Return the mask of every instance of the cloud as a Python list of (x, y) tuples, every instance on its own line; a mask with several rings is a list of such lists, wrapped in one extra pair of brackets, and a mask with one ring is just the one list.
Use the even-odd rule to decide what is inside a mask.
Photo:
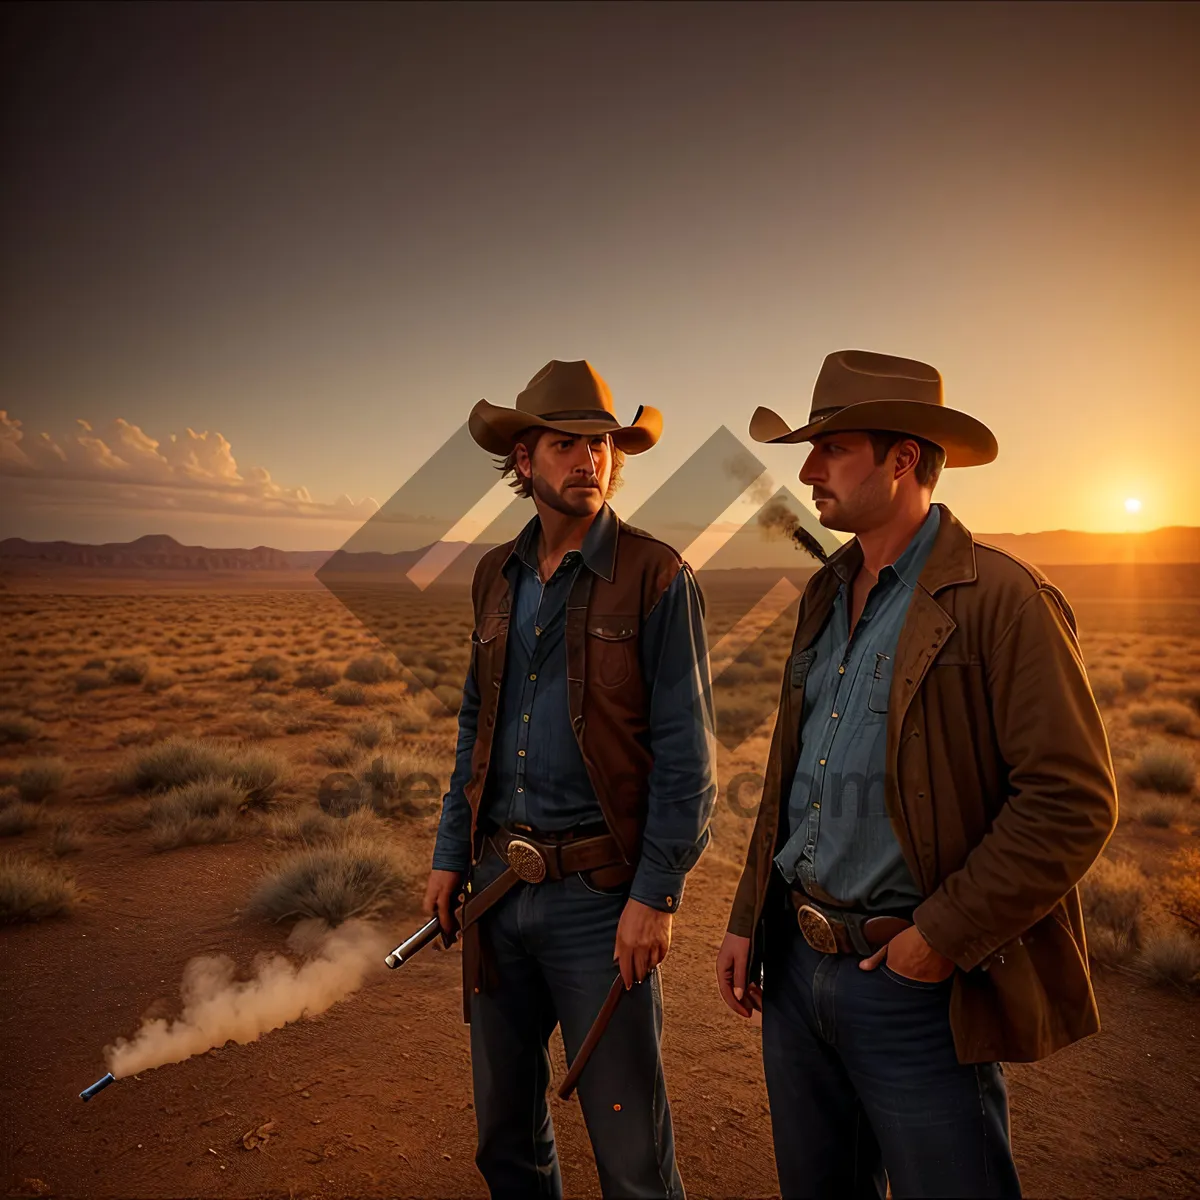
[(380, 508), (371, 496), (356, 501), (344, 493), (332, 503), (317, 502), (306, 487), (277, 484), (263, 465), (240, 470), (229, 441), (220, 432), (192, 430), (158, 441), (137, 426), (119, 417), (99, 434), (87, 420), (78, 419), (79, 433), (59, 442), (46, 433), (28, 436), (20, 421), (0, 409), (0, 473), (7, 492), (16, 492), (28, 500), (64, 500), (68, 494), (81, 502), (138, 508), (164, 506), (179, 511), (265, 516), (314, 517), (364, 522)]

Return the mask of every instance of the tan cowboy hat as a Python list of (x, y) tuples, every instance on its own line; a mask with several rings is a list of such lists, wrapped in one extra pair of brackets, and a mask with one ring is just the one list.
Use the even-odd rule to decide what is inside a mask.
[(472, 409), (468, 423), (470, 433), (478, 444), (493, 454), (506, 455), (511, 451), (517, 434), (530, 426), (541, 426), (576, 435), (612, 434), (613, 444), (625, 453), (636, 454), (652, 448), (662, 433), (662, 413), (652, 406), (639, 406), (632, 424), (623, 427), (615, 415), (610, 389), (587, 360), (567, 361), (552, 360), (535, 375), (517, 398), (515, 409), (494, 405), (482, 398)]
[(944, 406), (942, 377), (934, 367), (920, 361), (860, 350), (844, 350), (827, 355), (816, 381), (808, 422), (792, 430), (784, 419), (768, 408), (757, 407), (750, 421), (750, 435), (762, 443), (796, 443), (830, 432), (875, 429), (906, 433), (925, 439), (945, 449), (947, 467), (979, 465), (994, 461), (998, 452), (997, 441), (987, 426), (969, 414)]

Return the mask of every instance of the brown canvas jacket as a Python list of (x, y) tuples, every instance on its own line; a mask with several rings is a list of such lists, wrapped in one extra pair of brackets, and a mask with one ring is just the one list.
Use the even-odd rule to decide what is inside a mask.
[[(1116, 784), (1106, 732), (1086, 675), (1073, 612), (1063, 596), (1038, 569), (997, 548), (978, 542), (942, 504), (940, 529), (915, 590), (896, 650), (887, 726), (885, 795), (890, 821), (923, 899), (915, 921), (934, 948), (955, 962), (950, 1017), (959, 1061), (1034, 1061), (1099, 1029), (1077, 884), (1113, 832), (1117, 809)], [(761, 962), (763, 913), (774, 855), (786, 837), (786, 802), (799, 754), (800, 717), (811, 646), (830, 612), (840, 580), (826, 567), (812, 577), (801, 600), (789, 669), (785, 669), (763, 794), (728, 929), (751, 940), (751, 979)], [(855, 538), (836, 553), (853, 577), (863, 557)]]

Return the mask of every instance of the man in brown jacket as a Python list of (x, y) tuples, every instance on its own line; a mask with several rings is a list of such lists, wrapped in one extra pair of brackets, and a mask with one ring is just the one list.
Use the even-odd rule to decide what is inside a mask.
[(766, 408), (755, 411), (750, 434), (763, 443), (814, 443), (798, 478), (811, 487), (822, 525), (855, 534), (809, 582), (801, 602), (756, 823), (718, 964), (721, 995), (741, 1017), (762, 1011), (764, 1062), (782, 1196), (885, 1196), (885, 1173), (894, 1195), (1014, 1196), (1020, 1191), (1010, 1146), (1002, 1060), (1034, 1061), (1098, 1029), (1077, 885), (1115, 828), (1116, 790), (1107, 737), (1086, 676), (1069, 603), (1035, 567), (974, 539), (945, 506), (929, 499), (942, 467), (984, 464), (996, 456), (996, 439), (978, 420), (944, 405), (941, 376), (926, 363), (861, 351), (828, 355), (816, 384), (809, 421), (796, 430)]

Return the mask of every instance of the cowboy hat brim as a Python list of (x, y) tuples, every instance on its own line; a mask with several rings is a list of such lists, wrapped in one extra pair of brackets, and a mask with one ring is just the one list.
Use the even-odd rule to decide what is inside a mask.
[(877, 400), (847, 405), (828, 415), (793, 430), (776, 412), (761, 406), (756, 409), (750, 421), (749, 433), (754, 440), (763, 443), (798, 443), (828, 433), (877, 429), (911, 434), (932, 442), (946, 450), (946, 467), (983, 465), (997, 458), (998, 448), (994, 435), (981, 421), (959, 410), (919, 401), (899, 400)]
[(491, 453), (503, 456), (511, 451), (517, 434), (530, 427), (543, 427), (579, 436), (610, 434), (615, 446), (627, 454), (638, 454), (653, 447), (661, 435), (663, 423), (661, 411), (651, 406), (639, 406), (633, 422), (625, 427), (605, 419), (570, 419), (551, 421), (517, 409), (498, 406), (482, 399), (473, 407), (468, 420), (469, 432), (478, 445)]

